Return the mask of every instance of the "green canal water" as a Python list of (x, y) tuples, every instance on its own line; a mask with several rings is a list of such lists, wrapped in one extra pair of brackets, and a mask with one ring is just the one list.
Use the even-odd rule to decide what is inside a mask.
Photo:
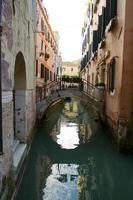
[(41, 126), (36, 133), (30, 152), (26, 168), (21, 185), (20, 186), (16, 200), (133, 200), (133, 155), (122, 154), (117, 151), (113, 145), (110, 138), (108, 136), (108, 130), (101, 126), (100, 123), (95, 121), (91, 110), (84, 105), (79, 101), (74, 99), (70, 102), (66, 102), (61, 106), (52, 109), (47, 115), (47, 117), (43, 122)]

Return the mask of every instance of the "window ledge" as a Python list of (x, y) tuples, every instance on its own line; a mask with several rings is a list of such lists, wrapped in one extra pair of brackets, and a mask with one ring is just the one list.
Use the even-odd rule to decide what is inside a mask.
[(115, 94), (115, 89), (114, 91), (109, 93), (111, 95), (109, 96), (114, 96)]

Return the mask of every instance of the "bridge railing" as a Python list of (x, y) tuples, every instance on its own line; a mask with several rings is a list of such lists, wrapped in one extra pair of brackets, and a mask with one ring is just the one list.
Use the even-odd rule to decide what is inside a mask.
[(38, 85), (36, 88), (36, 102), (40, 102), (45, 99), (46, 99), (46, 97), (60, 89), (60, 82), (52, 81), (48, 83), (47, 83), (40, 87)]
[(96, 101), (104, 101), (104, 97), (105, 93), (104, 87), (98, 87), (92, 84), (86, 80), (84, 79), (82, 79), (80, 86), (80, 90), (84, 92), (85, 94), (91, 98)]
[[(92, 84), (86, 80), (84, 79), (83, 78), (79, 84), (79, 90), (92, 99), (96, 101), (104, 101), (104, 95), (105, 91), (104, 88), (98, 87)], [(61, 87), (61, 83), (60, 82), (52, 81), (51, 82), (44, 84), (43, 87), (38, 87), (37, 85), (36, 90), (36, 101), (37, 103), (42, 101), (47, 98), (47, 97), (52, 95), (59, 91), (59, 90), (70, 89), (68, 88)]]

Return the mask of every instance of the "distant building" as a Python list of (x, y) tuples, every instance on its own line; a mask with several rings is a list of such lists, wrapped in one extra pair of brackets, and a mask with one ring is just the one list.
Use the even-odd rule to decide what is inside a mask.
[(60, 81), (62, 77), (62, 57), (60, 52), (58, 58), (57, 72), (57, 81)]
[[(68, 80), (64, 81), (64, 83), (66, 87), (72, 86), (76, 86), (79, 84), (75, 83), (74, 83), (73, 79), (75, 78), (79, 78), (79, 70), (80, 60), (75, 60), (77, 61), (67, 62), (62, 62), (62, 80), (64, 80), (64, 78), (66, 79), (68, 78), (72, 80), (66, 81)], [(63, 81), (62, 82), (63, 85)]]
[[(56, 80), (59, 82), (61, 79), (61, 73), (62, 59), (61, 53), (59, 52), (59, 48), (57, 54), (56, 59)], [(54, 31), (55, 40), (56, 40), (58, 47), (59, 47), (59, 38), (60, 40), (59, 33), (56, 31)]]
[(123, 146), (132, 143), (133, 133), (133, 113), (133, 72), (132, 68), (133, 58), (132, 54), (133, 50), (133, 31), (132, 33), (133, 25), (132, 21), (133, 15), (133, 2), (128, 0), (123, 1), (119, 0), (96, 0), (92, 1), (87, 1), (86, 8), (86, 16), (82, 31), (83, 40), (82, 47), (82, 56), (80, 72), (80, 76), (84, 79), (90, 83), (94, 85), (100, 83), (105, 83), (105, 113), (106, 119), (114, 131), (114, 135), (118, 143), (123, 142)]
[(52, 92), (50, 91), (53, 90), (56, 88), (56, 72), (58, 56), (58, 45), (53, 31), (49, 23), (47, 12), (41, 0), (36, 0), (37, 12), (37, 16), (36, 35), (36, 101), (39, 102), (41, 101)]

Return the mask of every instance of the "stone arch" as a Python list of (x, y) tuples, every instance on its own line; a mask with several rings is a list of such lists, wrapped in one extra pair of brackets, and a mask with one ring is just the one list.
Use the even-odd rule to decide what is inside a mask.
[(15, 62), (14, 77), (14, 89), (24, 89), (22, 90), (26, 89), (26, 70), (24, 57), (22, 53), (20, 52), (19, 52), (16, 57)]
[(25, 60), (23, 55), (22, 52), (18, 52), (18, 54), (16, 55), (14, 71), (14, 85), (13, 96), (14, 114), (14, 139), (17, 140), (22, 141), (20, 142), (25, 142), (26, 136), (26, 69)]

